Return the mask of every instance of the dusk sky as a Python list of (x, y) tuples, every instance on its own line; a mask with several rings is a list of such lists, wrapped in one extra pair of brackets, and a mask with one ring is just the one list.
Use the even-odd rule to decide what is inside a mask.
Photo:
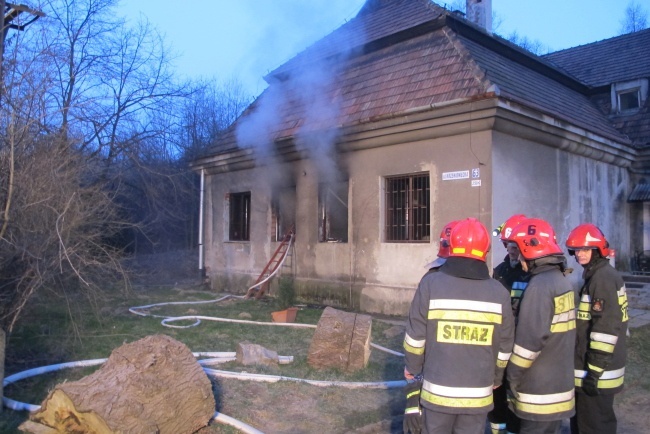
[[(366, 0), (193, 0), (181, 3), (176, 0), (122, 0), (121, 12), (128, 20), (137, 20), (141, 13), (162, 34), (178, 56), (177, 68), (184, 76), (211, 78), (222, 81), (236, 77), (253, 96), (258, 94), (266, 87), (262, 77), (356, 15)], [(606, 39), (619, 35), (628, 0), (491, 0), (495, 17), (494, 32), (506, 37), (516, 31), (520, 37), (539, 42), (553, 51)], [(646, 11), (650, 13), (650, 0), (633, 0)]]

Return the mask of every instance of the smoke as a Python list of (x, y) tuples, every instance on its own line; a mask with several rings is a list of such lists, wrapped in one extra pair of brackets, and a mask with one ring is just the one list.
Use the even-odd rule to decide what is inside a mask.
[(341, 99), (337, 98), (336, 85), (336, 77), (337, 65), (329, 65), (324, 62), (318, 62), (303, 70), (296, 77), (296, 83), (299, 89), (304, 90), (300, 92), (300, 103), (303, 108), (303, 122), (296, 133), (295, 138), (298, 147), (305, 150), (311, 161), (317, 169), (320, 181), (325, 182), (339, 178), (339, 167), (336, 160), (337, 156), (336, 144), (340, 136), (339, 120)]
[(359, 24), (354, 20), (349, 22), (279, 68), (276, 75), (271, 75), (269, 86), (238, 122), (236, 133), (239, 146), (254, 148), (258, 166), (272, 165), (280, 163), (275, 144), (279, 140), (292, 138), (297, 151), (308, 157), (317, 169), (320, 182), (340, 179), (341, 172), (337, 159), (336, 144), (340, 137), (341, 111), (341, 85), (345, 66), (354, 52), (353, 44), (359, 45), (363, 34)]

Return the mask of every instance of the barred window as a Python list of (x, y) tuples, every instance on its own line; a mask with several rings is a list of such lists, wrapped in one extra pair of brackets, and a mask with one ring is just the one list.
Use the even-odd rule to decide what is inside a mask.
[(430, 235), (430, 182), (428, 173), (390, 177), (385, 178), (385, 241), (392, 242), (424, 242), (429, 241)]
[(229, 193), (229, 206), (230, 210), (229, 215), (229, 241), (250, 241), (250, 220), (251, 198), (251, 192), (243, 192), (241, 193)]

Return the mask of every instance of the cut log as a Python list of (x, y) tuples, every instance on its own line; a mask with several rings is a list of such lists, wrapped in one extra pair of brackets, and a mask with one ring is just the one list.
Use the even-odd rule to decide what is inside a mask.
[(165, 335), (153, 335), (115, 349), (104, 365), (92, 374), (77, 381), (58, 384), (41, 405), (41, 409), (31, 414), (30, 419), (65, 433), (131, 433), (190, 434), (207, 425), (213, 416), (216, 408), (211, 382), (188, 348), (183, 344)]
[(354, 372), (367, 367), (370, 354), (370, 345), (372, 318), (368, 315), (345, 312), (327, 306), (320, 318), (308, 352), (308, 364), (316, 369), (333, 368), (339, 369), (345, 372)]

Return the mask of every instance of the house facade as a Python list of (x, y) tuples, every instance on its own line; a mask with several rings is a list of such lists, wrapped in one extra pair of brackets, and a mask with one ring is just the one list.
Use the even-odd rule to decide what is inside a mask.
[[(617, 253), (617, 265), (625, 269), (634, 250), (642, 247), (645, 203), (627, 201), (642, 182), (644, 158), (642, 139), (631, 135), (623, 118), (639, 117), (648, 129), (647, 86), (635, 109), (626, 96), (613, 116), (604, 95), (619, 98), (612, 84), (599, 84), (581, 77), (570, 69), (570, 55), (537, 57), (494, 35), (484, 28), (427, 0), (368, 0), (356, 17), (268, 75), (268, 87), (205, 156), (193, 162), (202, 179), (201, 261), (215, 289), (244, 293), (268, 263), (284, 234), (293, 228), (296, 239), (281, 273), (291, 276), (300, 297), (325, 304), (387, 314), (405, 314), (426, 265), (437, 257), (439, 232), (447, 222), (473, 216), (492, 229), (513, 214), (521, 213), (549, 221), (555, 227), (560, 245), (575, 225), (589, 221), (601, 226)], [(503, 259), (506, 250), (495, 241), (487, 263), (493, 267)], [(650, 78), (650, 68), (644, 65), (629, 82)]]

